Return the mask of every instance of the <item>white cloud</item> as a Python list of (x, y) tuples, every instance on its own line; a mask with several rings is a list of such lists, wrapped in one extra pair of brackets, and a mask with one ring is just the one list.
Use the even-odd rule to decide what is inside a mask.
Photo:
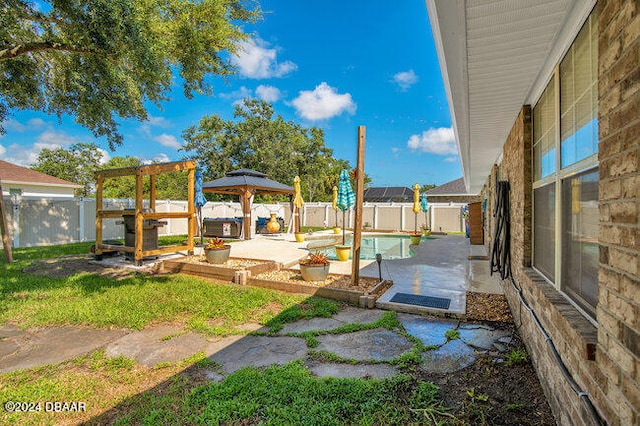
[(178, 149), (182, 147), (182, 145), (177, 139), (175, 136), (164, 133), (160, 135), (153, 138), (156, 141), (162, 145), (168, 147), (176, 149)]
[(276, 102), (280, 99), (281, 95), (281, 91), (277, 88), (273, 86), (263, 85), (259, 85), (256, 89), (256, 95), (261, 99), (267, 102), (271, 103)]
[(281, 77), (297, 69), (297, 65), (291, 61), (287, 61), (280, 63), (277, 62), (277, 48), (269, 48), (267, 43), (263, 40), (258, 38), (240, 42), (237, 54), (233, 56), (231, 60), (234, 65), (238, 67), (241, 76), (249, 78), (258, 79)]
[(233, 99), (236, 101), (233, 103), (238, 103), (238, 101), (241, 101), (246, 98), (250, 98), (253, 96), (251, 90), (244, 86), (241, 86), (240, 88), (232, 92), (226, 93), (220, 93), (220, 97), (224, 99)]
[(11, 119), (6, 119), (2, 124), (5, 129), (5, 130), (10, 131), (20, 132), (24, 132), (27, 128), (26, 126), (15, 120)]
[(0, 156), (4, 157), (4, 156), (6, 152), (6, 148), (4, 146), (0, 145)]
[(53, 149), (58, 148), (75, 143), (79, 142), (78, 139), (65, 133), (64, 131), (57, 131), (53, 129), (48, 129), (42, 133), (37, 137), (36, 142), (34, 146), (39, 146), (45, 148), (51, 148)]
[(46, 125), (45, 121), (39, 118), (33, 118), (28, 121), (27, 125), (35, 129), (40, 129), (46, 126)]
[(458, 155), (458, 150), (456, 144), (454, 132), (452, 128), (430, 128), (429, 130), (425, 131), (420, 135), (412, 135), (409, 139), (407, 145), (411, 150), (442, 155)]
[(346, 111), (351, 114), (355, 113), (357, 107), (349, 93), (342, 94), (338, 94), (336, 89), (329, 86), (326, 82), (323, 82), (312, 91), (300, 91), (298, 97), (291, 102), (298, 114), (307, 119), (312, 120), (318, 120), (327, 119), (341, 114)]
[(164, 163), (169, 162), (171, 161), (168, 155), (163, 153), (160, 153), (153, 158), (154, 161), (158, 163)]
[(449, 162), (451, 163), (456, 162), (458, 161), (458, 157), (446, 157), (444, 160), (444, 162)]
[(99, 164), (102, 165), (106, 164), (111, 158), (111, 155), (105, 150), (101, 148), (98, 148), (98, 150), (102, 155), (102, 156), (99, 161)]
[(138, 130), (149, 137), (151, 137), (151, 127), (157, 127), (165, 129), (171, 127), (172, 124), (170, 120), (168, 120), (163, 117), (159, 116), (155, 116), (149, 115), (147, 120), (141, 124)]
[(393, 76), (393, 80), (404, 92), (408, 89), (418, 81), (418, 77), (412, 69), (411, 70), (403, 72), (398, 73)]

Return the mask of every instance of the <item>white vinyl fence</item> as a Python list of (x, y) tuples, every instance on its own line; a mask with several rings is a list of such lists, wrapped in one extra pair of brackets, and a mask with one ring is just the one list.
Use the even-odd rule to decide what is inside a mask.
[[(4, 198), (9, 231), (13, 247), (23, 247), (60, 244), (95, 240), (95, 199), (79, 197), (71, 198), (45, 198), (12, 196)], [(372, 229), (391, 231), (410, 231), (414, 229), (415, 217), (411, 203), (365, 203), (363, 213), (363, 225)], [(431, 203), (427, 218), (423, 212), (417, 215), (417, 226), (427, 223), (435, 232), (463, 232), (464, 226), (460, 203), (440, 204)], [(301, 226), (329, 227), (338, 226), (343, 227), (343, 211), (334, 212), (331, 203), (306, 203), (300, 212)], [(242, 217), (242, 211), (239, 202), (209, 202), (202, 209), (202, 218), (233, 217)], [(252, 209), (252, 217), (254, 224), (258, 217), (269, 217), (271, 213), (284, 218), (286, 224), (290, 222), (291, 212), (289, 202), (275, 204), (253, 204)], [(187, 219), (163, 219), (167, 224), (158, 230), (158, 235), (187, 235)], [(103, 219), (103, 240), (124, 238), (124, 228), (119, 219)], [(187, 210), (187, 201), (157, 200), (156, 212), (182, 212)], [(133, 209), (136, 201), (132, 199), (103, 199), (103, 209)], [(352, 227), (354, 219), (354, 211), (350, 208), (345, 215), (348, 229)]]

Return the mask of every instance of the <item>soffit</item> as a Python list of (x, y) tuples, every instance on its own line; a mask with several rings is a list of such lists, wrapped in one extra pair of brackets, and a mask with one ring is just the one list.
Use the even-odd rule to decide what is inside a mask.
[(478, 193), (502, 151), (503, 146), (522, 106), (530, 102), (533, 91), (538, 89), (541, 80), (548, 79), (552, 68), (562, 52), (557, 47), (566, 43), (564, 39), (573, 38), (579, 27), (577, 23), (593, 5), (593, 1), (561, 0), (427, 0), (427, 5), (448, 99), (468, 193)]

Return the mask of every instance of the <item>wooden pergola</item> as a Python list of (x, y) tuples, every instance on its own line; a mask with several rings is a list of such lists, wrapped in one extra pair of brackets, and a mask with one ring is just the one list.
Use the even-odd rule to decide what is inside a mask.
[[(135, 264), (140, 265), (144, 257), (185, 250), (190, 254), (193, 254), (196, 222), (194, 200), (194, 185), (196, 161), (181, 161), (159, 164), (145, 165), (141, 166), (103, 170), (95, 172), (96, 184), (96, 235), (95, 256), (99, 259), (104, 251), (122, 251), (134, 254)], [(108, 178), (115, 178), (125, 176), (136, 176), (136, 185), (135, 208), (133, 212), (135, 216), (135, 247), (102, 244), (103, 218), (123, 218), (131, 213), (120, 209), (116, 210), (103, 210), (103, 190), (104, 180)], [(176, 171), (188, 171), (188, 207), (187, 212), (155, 212), (156, 196), (156, 175)], [(187, 244), (166, 246), (161, 247), (151, 250), (143, 250), (143, 225), (145, 220), (176, 219), (188, 219), (188, 233)], [(143, 180), (145, 176), (150, 176), (150, 193), (149, 202), (150, 212), (143, 211)]]

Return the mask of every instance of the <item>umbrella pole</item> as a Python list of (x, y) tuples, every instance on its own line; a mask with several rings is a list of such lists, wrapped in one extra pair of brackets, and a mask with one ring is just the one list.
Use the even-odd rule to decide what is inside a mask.
[(346, 228), (345, 224), (346, 210), (343, 210), (343, 239), (342, 244), (344, 245), (346, 241)]
[(200, 243), (202, 246), (203, 242), (203, 227), (202, 212), (202, 208), (200, 207), (198, 207), (198, 218), (199, 222), (198, 222), (200, 238)]

